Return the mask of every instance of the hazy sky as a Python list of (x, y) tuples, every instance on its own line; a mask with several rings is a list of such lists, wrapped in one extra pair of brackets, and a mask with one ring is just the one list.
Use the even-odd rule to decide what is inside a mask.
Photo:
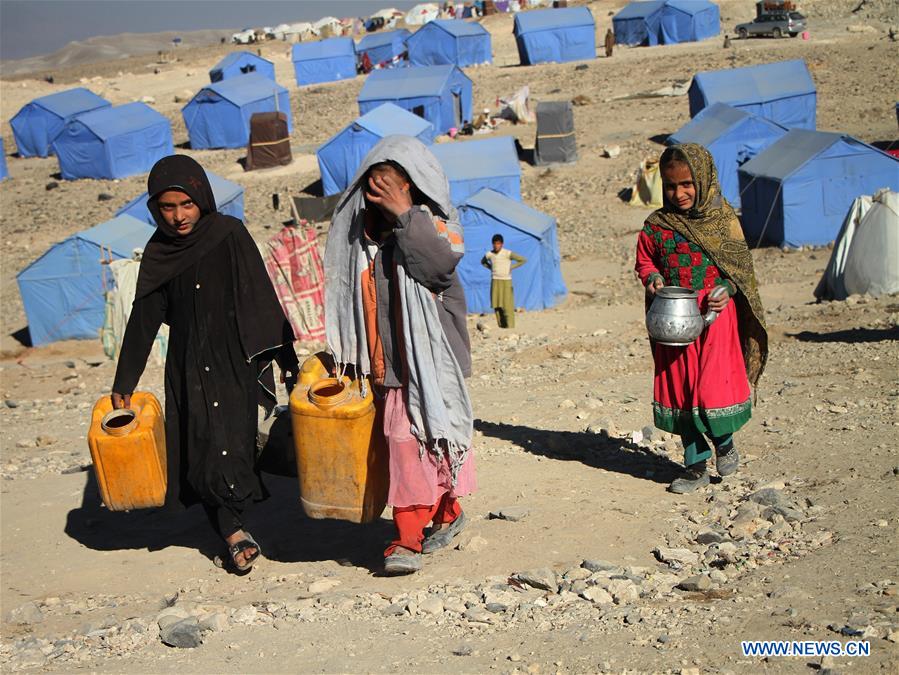
[(0, 0), (0, 59), (17, 59), (53, 52), (70, 42), (100, 35), (111, 35), (127, 32), (187, 31), (203, 29), (236, 29), (302, 21), (313, 21), (324, 16), (368, 16), (382, 8), (393, 7), (406, 10), (418, 3), (413, 0), (62, 0)]

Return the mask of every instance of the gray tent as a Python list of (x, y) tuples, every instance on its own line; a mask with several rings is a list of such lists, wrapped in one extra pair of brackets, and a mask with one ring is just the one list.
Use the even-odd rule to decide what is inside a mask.
[(536, 110), (537, 124), (537, 134), (535, 152), (535, 164), (540, 165), (556, 163), (569, 163), (577, 161), (577, 147), (574, 129), (573, 109), (571, 101), (539, 102)]

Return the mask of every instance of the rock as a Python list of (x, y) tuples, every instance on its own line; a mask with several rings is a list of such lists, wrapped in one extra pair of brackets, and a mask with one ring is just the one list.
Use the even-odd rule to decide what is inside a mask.
[(695, 540), (698, 543), (706, 545), (709, 544), (720, 543), (726, 539), (726, 533), (717, 529), (709, 527), (701, 529), (697, 534)]
[(715, 569), (709, 573), (709, 577), (713, 583), (720, 585), (728, 582), (728, 576), (720, 570)]
[(773, 506), (786, 503), (787, 499), (785, 493), (781, 490), (770, 488), (763, 488), (751, 494), (748, 499), (753, 502), (765, 506)]
[(664, 644), (668, 643), (670, 637), (666, 634), (664, 633), (659, 635), (656, 639), (660, 644)]
[(407, 602), (403, 601), (401, 602), (397, 602), (390, 605), (381, 610), (381, 613), (386, 616), (400, 616), (406, 613), (407, 607)]
[(621, 605), (636, 601), (640, 598), (640, 593), (638, 587), (630, 581), (625, 579), (615, 579), (610, 582), (607, 590), (611, 595), (615, 604)]
[(521, 661), (521, 657), (519, 653), (515, 652), (514, 652), (507, 656), (508, 660), (512, 662), (516, 663)]
[(29, 625), (39, 623), (43, 621), (43, 614), (39, 606), (34, 602), (28, 602), (10, 611), (7, 619), (11, 623), (22, 625)]
[(473, 652), (473, 648), (469, 645), (461, 645), (452, 650), (452, 654), (456, 656), (470, 656)]
[(466, 607), (464, 603), (460, 599), (456, 598), (448, 598), (444, 600), (444, 610), (452, 612), (459, 614), (464, 614)]
[(16, 445), (17, 448), (32, 448), (37, 447), (34, 439), (28, 438), (30, 439), (23, 439), (17, 442)]
[(603, 156), (610, 158), (615, 158), (619, 156), (621, 152), (620, 146), (616, 145), (611, 145), (603, 148)]
[(506, 604), (499, 602), (490, 602), (485, 604), (485, 609), (489, 612), (493, 614), (498, 614), (506, 612), (510, 608)]
[(144, 95), (146, 96), (141, 97), (140, 102), (147, 104), (154, 104), (156, 103), (156, 99), (152, 96), (148, 95)]
[(44, 447), (52, 445), (58, 441), (54, 437), (47, 435), (41, 435), (37, 437), (36, 442), (37, 447)]
[(593, 422), (589, 425), (586, 430), (589, 433), (597, 434), (607, 438), (617, 438), (619, 433), (617, 428), (613, 422), (606, 419)]
[(484, 333), (488, 333), (489, 331), (489, 325), (482, 321), (477, 321), (476, 326), (477, 330)]
[(652, 552), (659, 561), (667, 564), (672, 567), (681, 567), (689, 565), (693, 565), (699, 562), (699, 555), (691, 550), (684, 548), (674, 548), (656, 547)]
[(621, 571), (621, 567), (605, 560), (584, 560), (581, 565), (584, 568), (592, 572), (607, 571), (617, 573)]
[(479, 535), (475, 535), (457, 545), (457, 550), (466, 551), (470, 551), (474, 553), (480, 552), (486, 548), (488, 544), (487, 540)]
[(108, 193), (99, 193), (97, 199), (97, 201), (109, 201), (114, 199), (114, 196)]
[(15, 400), (11, 399), (6, 399), (4, 402), (6, 406), (7, 407), (12, 409), (17, 408), (19, 407), (19, 403)]
[(511, 506), (507, 507), (503, 507), (495, 511), (491, 511), (488, 515), (488, 519), (497, 519), (506, 520), (512, 522), (517, 522), (523, 519), (529, 515), (529, 509), (524, 506)]
[(431, 595), (426, 598), (418, 607), (419, 611), (431, 615), (441, 615), (444, 611), (444, 602), (439, 597)]
[(590, 586), (579, 595), (585, 599), (596, 604), (612, 604), (614, 600), (610, 593), (598, 586)]
[(712, 586), (711, 580), (706, 575), (697, 575), (685, 579), (676, 586), (682, 590), (689, 591), (698, 592), (710, 590)]
[(561, 409), (571, 409), (576, 408), (576, 404), (572, 400), (568, 399), (564, 399), (557, 405)]
[(50, 191), (59, 187), (59, 183), (55, 181), (50, 181), (52, 182), (48, 182), (45, 186), (45, 191)]
[(337, 579), (323, 578), (312, 582), (308, 587), (308, 592), (312, 594), (318, 594), (326, 592), (338, 586), (341, 582)]
[(181, 648), (195, 648), (200, 646), (201, 642), (201, 631), (196, 617), (189, 617), (169, 625), (160, 631), (160, 638), (163, 643), (172, 647)]
[(586, 579), (591, 576), (591, 571), (583, 567), (578, 567), (568, 570), (564, 575), (564, 579), (573, 582)]
[(485, 608), (479, 605), (470, 608), (463, 614), (464, 618), (471, 622), (480, 623), (491, 624), (494, 622), (493, 615)]
[(558, 591), (558, 582), (555, 574), (550, 568), (542, 568), (540, 569), (516, 574), (515, 578), (520, 582), (531, 587), (554, 592)]
[(765, 510), (763, 514), (766, 519), (771, 520), (775, 514), (779, 515), (789, 523), (801, 521), (803, 517), (803, 513), (789, 504), (777, 504), (779, 505), (772, 506)]
[(760, 517), (736, 518), (731, 526), (730, 531), (733, 536), (739, 539), (747, 539), (752, 537), (761, 530), (766, 529), (771, 527), (771, 522), (759, 516)]
[(237, 623), (249, 625), (254, 623), (258, 617), (259, 613), (255, 606), (247, 605), (239, 609), (233, 614), (232, 619), (234, 623)]
[(198, 623), (201, 631), (221, 632), (227, 629), (229, 622), (227, 615), (221, 612), (217, 612), (208, 616)]

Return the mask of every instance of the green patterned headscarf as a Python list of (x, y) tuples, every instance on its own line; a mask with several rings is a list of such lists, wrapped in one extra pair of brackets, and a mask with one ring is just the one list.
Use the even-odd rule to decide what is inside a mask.
[(736, 213), (722, 195), (713, 158), (706, 148), (693, 142), (672, 146), (671, 150), (683, 157), (692, 174), (696, 195), (693, 207), (687, 212), (680, 211), (665, 198), (664, 206), (649, 216), (648, 222), (675, 231), (702, 249), (724, 275), (733, 282), (739, 291), (735, 297), (742, 351), (749, 380), (755, 387), (766, 365), (768, 350), (768, 340), (763, 309), (754, 272), (753, 259)]

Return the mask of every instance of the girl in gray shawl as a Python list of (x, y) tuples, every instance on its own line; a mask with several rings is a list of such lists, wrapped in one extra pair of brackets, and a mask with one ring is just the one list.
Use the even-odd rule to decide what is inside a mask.
[(336, 209), (328, 237), (325, 258), (325, 319), (328, 344), (340, 369), (352, 366), (358, 375), (371, 378), (384, 416), (384, 431), (390, 453), (390, 501), (398, 534), (384, 553), (386, 574), (406, 574), (421, 570), (421, 556), (448, 545), (464, 526), (466, 519), (456, 498), (476, 489), (472, 452), (472, 410), (464, 378), (470, 374), (471, 362), (464, 293), (455, 269), (464, 252), (462, 230), (450, 201), (447, 180), (436, 158), (420, 141), (403, 135), (384, 138), (369, 152)]

